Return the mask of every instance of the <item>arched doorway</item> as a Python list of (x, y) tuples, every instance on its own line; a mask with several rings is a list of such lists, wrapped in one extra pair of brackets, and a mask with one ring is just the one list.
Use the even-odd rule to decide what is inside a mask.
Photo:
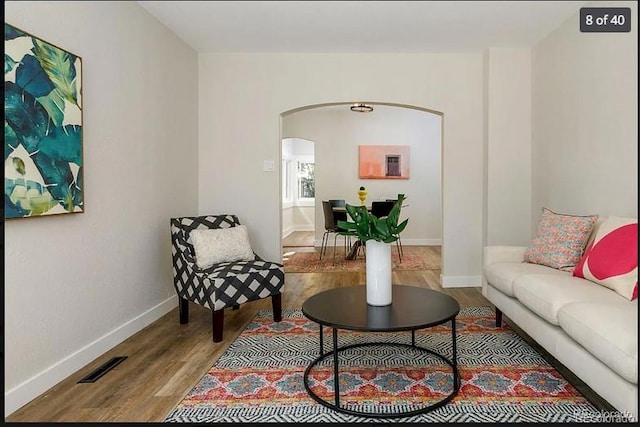
[[(403, 234), (403, 245), (442, 245), (442, 113), (423, 108), (397, 104), (368, 102), (375, 109), (370, 113), (357, 113), (350, 110), (351, 103), (337, 103), (307, 106), (282, 113), (281, 134), (283, 138), (291, 137), (304, 138), (315, 141), (315, 177), (316, 181), (315, 234), (315, 245), (319, 247), (324, 229), (321, 200), (343, 199), (352, 204), (358, 203), (357, 190), (362, 185), (368, 189), (368, 201), (396, 197), (399, 192), (408, 196), (408, 205), (403, 211), (403, 215), (410, 218), (409, 225)], [(410, 150), (411, 174), (407, 180), (387, 179), (361, 179), (358, 174), (358, 149), (359, 145), (394, 145), (407, 146)]]

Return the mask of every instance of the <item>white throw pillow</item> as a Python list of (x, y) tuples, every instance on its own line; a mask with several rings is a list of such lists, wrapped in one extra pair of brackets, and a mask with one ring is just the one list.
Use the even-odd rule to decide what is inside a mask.
[(203, 230), (199, 229), (191, 231), (190, 236), (195, 252), (196, 263), (199, 268), (204, 269), (208, 268), (217, 263), (225, 262), (246, 261), (250, 261), (255, 259), (250, 243), (246, 226), (242, 225), (228, 228)]

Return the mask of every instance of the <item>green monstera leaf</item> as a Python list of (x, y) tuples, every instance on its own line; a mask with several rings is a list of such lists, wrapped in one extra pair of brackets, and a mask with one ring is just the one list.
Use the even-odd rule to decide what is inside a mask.
[[(62, 128), (52, 128), (49, 134), (42, 138), (39, 145), (39, 151), (31, 156), (46, 185), (54, 200), (70, 213), (82, 205), (81, 181), (77, 183), (70, 165), (75, 164), (80, 168), (82, 164), (81, 135), (81, 128), (77, 126), (66, 126)], [(77, 179), (81, 180), (81, 175), (79, 170)]]
[(69, 102), (77, 105), (76, 77), (75, 62), (75, 56), (38, 39), (33, 39), (34, 48), (33, 48), (35, 55), (38, 59), (42, 68), (61, 96)]
[(18, 140), (17, 136), (12, 127), (8, 124), (6, 120), (5, 121), (5, 158), (5, 162), (18, 144)]
[(26, 34), (18, 29), (7, 24), (5, 24), (5, 41), (15, 39), (15, 38), (25, 36)]
[[(50, 193), (43, 186), (36, 182), (22, 179), (18, 181), (11, 182), (11, 190), (9, 196), (10, 208), (23, 213), (23, 216), (37, 216), (45, 213), (58, 204), (52, 197)], [(7, 201), (7, 194), (5, 194), (5, 204)]]
[(46, 136), (42, 137), (39, 146), (39, 151), (55, 161), (59, 161), (81, 165), (82, 161), (81, 130), (80, 126), (74, 126), (68, 125), (61, 128), (52, 128)]
[(344, 230), (338, 234), (357, 237), (360, 241), (365, 242), (372, 239), (380, 242), (389, 243), (396, 241), (399, 235), (406, 227), (408, 223), (408, 218), (398, 224), (401, 208), (403, 203), (406, 199), (404, 194), (398, 194), (398, 198), (391, 211), (387, 217), (378, 218), (370, 213), (365, 206), (346, 205), (346, 211), (353, 221), (338, 221), (338, 226)]
[(5, 74), (6, 74), (12, 71), (16, 65), (17, 63), (11, 57), (6, 54), (4, 56), (5, 64), (4, 69)]
[(61, 127), (64, 119), (64, 115), (65, 107), (64, 98), (60, 94), (58, 90), (53, 90), (46, 95), (36, 99), (45, 109), (49, 115), (51, 120), (56, 127)]
[(54, 86), (49, 78), (40, 65), (39, 61), (34, 57), (30, 55), (25, 55), (22, 60), (22, 62), (16, 71), (16, 84), (22, 89), (35, 97), (45, 96), (53, 90), (54, 90)]
[(34, 56), (25, 56), (21, 64), (16, 71), (16, 84), (25, 91), (34, 96), (37, 100), (44, 108), (49, 115), (54, 125), (59, 127), (63, 124), (65, 107), (64, 99), (47, 75), (41, 66), (40, 62)]
[[(17, 142), (23, 144), (28, 153), (32, 153), (38, 150), (38, 145), (42, 137), (44, 137), (50, 129), (50, 125), (49, 116), (44, 108), (37, 102), (33, 96), (28, 93), (23, 91), (15, 84), (11, 82), (5, 82), (5, 120), (16, 136)], [(5, 126), (5, 136), (8, 134)]]
[(54, 159), (41, 152), (37, 152), (32, 157), (41, 175), (48, 187), (47, 188), (53, 199), (67, 211), (72, 212), (80, 199), (80, 191), (75, 185), (70, 185), (74, 180), (72, 172), (68, 162)]

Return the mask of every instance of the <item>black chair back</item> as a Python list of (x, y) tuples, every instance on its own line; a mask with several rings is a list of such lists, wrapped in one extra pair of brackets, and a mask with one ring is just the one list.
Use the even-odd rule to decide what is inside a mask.
[(336, 226), (336, 221), (334, 215), (333, 209), (329, 201), (322, 201), (323, 207), (324, 220), (325, 230), (330, 231), (335, 231), (337, 227)]
[(371, 212), (375, 217), (379, 218), (388, 216), (392, 209), (396, 201), (385, 200), (387, 201), (372, 201), (371, 206)]
[[(347, 221), (347, 214), (346, 210), (343, 212), (333, 212), (334, 219), (337, 229), (337, 224), (338, 220)], [(343, 199), (331, 199), (329, 200), (328, 200), (332, 208), (335, 207), (345, 207), (347, 202)]]

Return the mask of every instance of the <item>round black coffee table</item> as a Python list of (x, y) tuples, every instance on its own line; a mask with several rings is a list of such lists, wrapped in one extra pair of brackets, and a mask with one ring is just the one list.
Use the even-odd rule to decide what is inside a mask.
[[(455, 318), (459, 312), (460, 306), (454, 298), (437, 291), (413, 286), (393, 285), (392, 292), (392, 304), (387, 306), (371, 306), (366, 303), (366, 287), (361, 285), (333, 289), (319, 293), (307, 299), (302, 306), (302, 312), (309, 319), (319, 324), (319, 332), (320, 350), (319, 355), (304, 371), (304, 385), (309, 395), (319, 403), (340, 412), (355, 415), (380, 418), (389, 418), (416, 415), (430, 411), (447, 403), (453, 399), (459, 390), (461, 382), (457, 366)], [(338, 354), (346, 350), (358, 347), (376, 346), (380, 345), (414, 349), (430, 353), (452, 367), (453, 391), (443, 399), (432, 404), (411, 411), (389, 413), (365, 412), (341, 407), (340, 402)], [(450, 359), (432, 350), (416, 345), (414, 331), (439, 325), (451, 320), (452, 340), (452, 358)], [(368, 332), (390, 332), (411, 331), (411, 344), (379, 342), (367, 342), (338, 347), (338, 329)], [(333, 356), (334, 383), (334, 402), (327, 401), (318, 396), (309, 386), (309, 374), (316, 365), (329, 356)], [(332, 327), (333, 351), (324, 352), (323, 333), (323, 326)]]

